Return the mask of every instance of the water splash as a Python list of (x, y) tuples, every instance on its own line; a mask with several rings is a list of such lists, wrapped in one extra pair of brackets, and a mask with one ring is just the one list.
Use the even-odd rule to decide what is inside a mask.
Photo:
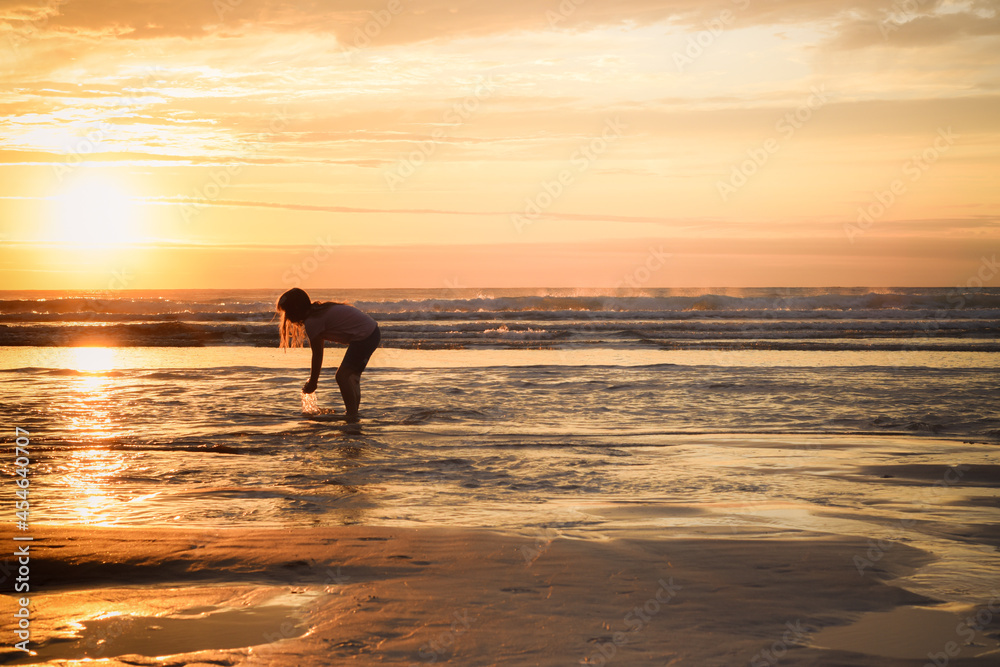
[(310, 394), (301, 393), (302, 414), (306, 416), (329, 415), (335, 415), (337, 410), (330, 408), (322, 408), (318, 404), (316, 391)]
[(316, 394), (315, 392), (308, 394), (303, 392), (301, 396), (302, 414), (307, 415), (311, 415), (320, 414), (321, 412), (317, 402)]

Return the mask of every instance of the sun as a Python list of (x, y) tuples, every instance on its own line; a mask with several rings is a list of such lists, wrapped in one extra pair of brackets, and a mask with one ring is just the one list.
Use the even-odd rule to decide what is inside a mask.
[(60, 193), (52, 197), (54, 230), (52, 236), (53, 241), (79, 246), (101, 247), (122, 245), (137, 241), (136, 233), (139, 222), (134, 198), (113, 178), (98, 174), (82, 174), (67, 183)]

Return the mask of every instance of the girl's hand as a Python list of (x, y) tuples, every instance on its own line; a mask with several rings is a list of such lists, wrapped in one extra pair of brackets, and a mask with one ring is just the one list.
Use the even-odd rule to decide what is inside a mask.
[(307, 394), (311, 394), (316, 390), (317, 386), (317, 380), (308, 380), (303, 387), (303, 393)]

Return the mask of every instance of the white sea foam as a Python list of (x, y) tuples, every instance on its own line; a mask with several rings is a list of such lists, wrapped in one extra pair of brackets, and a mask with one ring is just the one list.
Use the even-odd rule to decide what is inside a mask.
[[(664, 289), (603, 294), (566, 290), (365, 290), (349, 292), (317, 291), (309, 295), (318, 300), (351, 301), (381, 324), (383, 348), (596, 347), (717, 346), (720, 339), (741, 341), (738, 348), (787, 349), (794, 343), (800, 349), (858, 349), (858, 345), (915, 349), (938, 346), (943, 339), (956, 351), (1000, 351), (1000, 288), (961, 291), (953, 288), (921, 288), (886, 290), (850, 289), (757, 289), (705, 291)], [(272, 293), (252, 290), (184, 292), (159, 291), (119, 297), (102, 293), (99, 298), (71, 293), (65, 297), (0, 299), (0, 346), (105, 345), (127, 347), (278, 346)]]

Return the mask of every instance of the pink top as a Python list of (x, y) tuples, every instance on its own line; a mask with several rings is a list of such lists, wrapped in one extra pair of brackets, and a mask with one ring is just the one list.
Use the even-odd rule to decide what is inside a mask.
[(373, 333), (377, 325), (376, 321), (365, 313), (352, 306), (344, 304), (332, 304), (319, 313), (307, 316), (304, 323), (306, 334), (310, 341), (318, 337), (324, 340), (345, 344), (363, 340)]

